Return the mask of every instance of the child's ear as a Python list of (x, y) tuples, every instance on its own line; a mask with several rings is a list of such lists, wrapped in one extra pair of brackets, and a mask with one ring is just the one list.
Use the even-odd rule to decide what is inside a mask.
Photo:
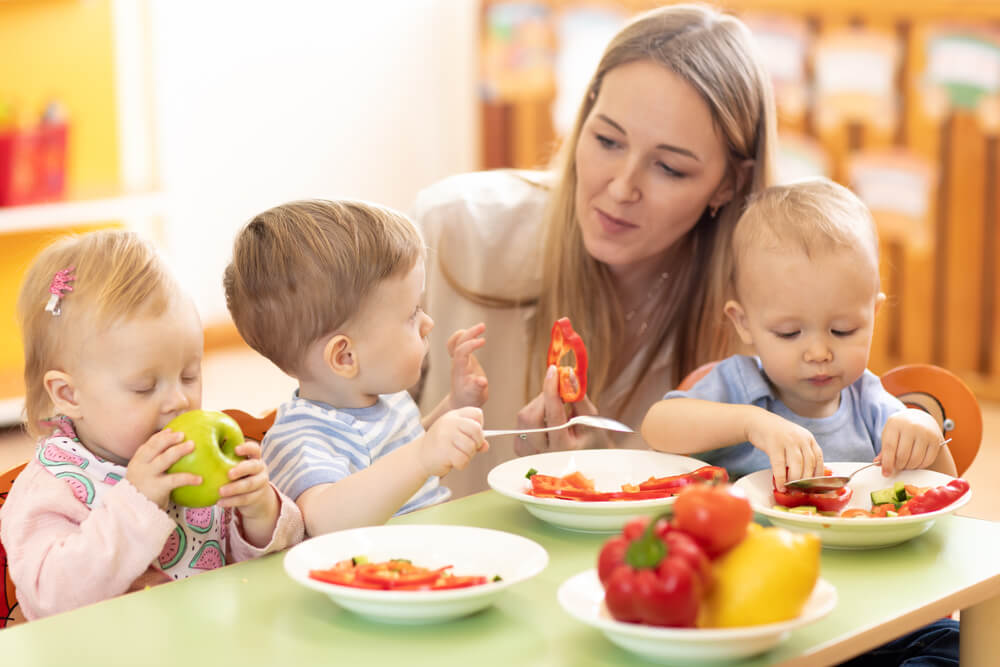
[(347, 379), (355, 378), (360, 370), (357, 356), (353, 349), (353, 344), (350, 338), (342, 334), (336, 334), (324, 345), (323, 356), (324, 362), (336, 374)]
[(742, 342), (746, 345), (753, 345), (752, 337), (748, 325), (746, 314), (741, 304), (734, 300), (728, 300), (724, 307), (724, 312), (733, 324), (736, 331)]
[(73, 419), (78, 419), (82, 416), (77, 398), (75, 394), (75, 386), (71, 375), (62, 371), (50, 370), (43, 375), (43, 384), (57, 414), (61, 414)]

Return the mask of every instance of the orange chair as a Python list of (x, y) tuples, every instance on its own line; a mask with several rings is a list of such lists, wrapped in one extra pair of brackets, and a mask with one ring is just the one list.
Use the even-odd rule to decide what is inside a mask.
[(971, 390), (958, 376), (943, 368), (928, 364), (906, 364), (891, 369), (881, 376), (882, 385), (909, 407), (924, 410), (936, 419), (946, 437), (950, 437), (951, 441), (948, 446), (960, 476), (971, 466), (980, 448), (983, 434), (983, 418), (977, 399)]
[[(891, 369), (881, 376), (882, 383), (886, 390), (898, 398), (908, 407), (924, 410), (936, 419), (946, 437), (950, 437), (951, 441), (948, 446), (953, 458), (959, 475), (964, 474), (975, 458), (981, 445), (983, 430), (983, 422), (981, 410), (977, 400), (970, 388), (958, 376), (943, 368), (929, 364), (906, 364)], [(686, 376), (677, 387), (680, 391), (689, 389), (712, 369), (717, 362), (709, 362), (697, 368)]]
[(276, 410), (271, 410), (261, 417), (257, 417), (238, 409), (226, 409), (221, 411), (233, 418), (237, 423), (243, 433), (244, 437), (258, 441), (262, 441), (267, 431), (273, 425), (276, 415)]
[[(0, 628), (4, 628), (10, 623), (16, 620), (20, 620), (20, 614), (14, 615), (18, 605), (14, 585), (9, 576), (6, 551), (0, 543), (0, 567), (3, 573), (3, 586), (0, 590)], [(22, 463), (0, 475), (0, 506), (2, 506), (15, 479), (25, 467), (27, 463)]]

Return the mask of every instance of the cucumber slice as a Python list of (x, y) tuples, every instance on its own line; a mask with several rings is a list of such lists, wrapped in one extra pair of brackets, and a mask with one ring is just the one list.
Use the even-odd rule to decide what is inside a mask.
[(896, 492), (894, 487), (879, 489), (870, 493), (870, 498), (873, 506), (890, 503), (896, 504)]
[(893, 490), (894, 492), (894, 501), (898, 503), (905, 502), (908, 498), (905, 488), (905, 482), (899, 481), (894, 484)]
[(814, 515), (818, 514), (818, 509), (814, 506), (807, 506), (803, 505), (805, 506), (800, 506), (789, 508), (788, 512), (799, 514)]

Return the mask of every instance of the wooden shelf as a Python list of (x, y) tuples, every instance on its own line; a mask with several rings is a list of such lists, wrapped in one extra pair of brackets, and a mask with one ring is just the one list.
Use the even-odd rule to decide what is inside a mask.
[(162, 193), (136, 193), (96, 199), (83, 199), (9, 207), (0, 207), (0, 233), (12, 233), (44, 230), (48, 228), (113, 220), (127, 220), (146, 218), (158, 215), (162, 212), (164, 199)]

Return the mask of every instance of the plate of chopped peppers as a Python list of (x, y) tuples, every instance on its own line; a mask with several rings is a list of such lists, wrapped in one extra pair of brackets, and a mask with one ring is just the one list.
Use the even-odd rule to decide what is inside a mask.
[[(838, 549), (864, 549), (886, 547), (904, 542), (920, 535), (931, 528), (937, 518), (953, 513), (971, 499), (971, 489), (965, 480), (929, 470), (905, 470), (888, 477), (883, 476), (880, 468), (874, 467), (859, 472), (846, 487), (838, 491), (822, 493), (807, 493), (799, 491), (777, 492), (770, 469), (758, 471), (737, 480), (736, 486), (743, 488), (757, 513), (764, 515), (773, 524), (793, 530), (813, 532), (820, 536), (824, 547)], [(828, 462), (825, 467), (836, 475), (849, 474), (866, 464), (858, 462)]]
[(729, 480), (726, 471), (693, 458), (646, 450), (603, 449), (551, 452), (516, 458), (494, 467), (487, 477), (492, 489), (523, 504), (527, 511), (543, 521), (569, 530), (600, 533), (617, 532), (631, 517), (656, 514), (671, 506), (680, 490), (692, 484), (719, 484)]
[(285, 572), (300, 585), (322, 592), (343, 608), (370, 619), (393, 624), (418, 624), (446, 621), (476, 612), (490, 605), (504, 590), (541, 572), (549, 562), (546, 550), (532, 540), (501, 531), (464, 526), (438, 525), (385, 525), (339, 531), (309, 539), (290, 549), (284, 560)]

